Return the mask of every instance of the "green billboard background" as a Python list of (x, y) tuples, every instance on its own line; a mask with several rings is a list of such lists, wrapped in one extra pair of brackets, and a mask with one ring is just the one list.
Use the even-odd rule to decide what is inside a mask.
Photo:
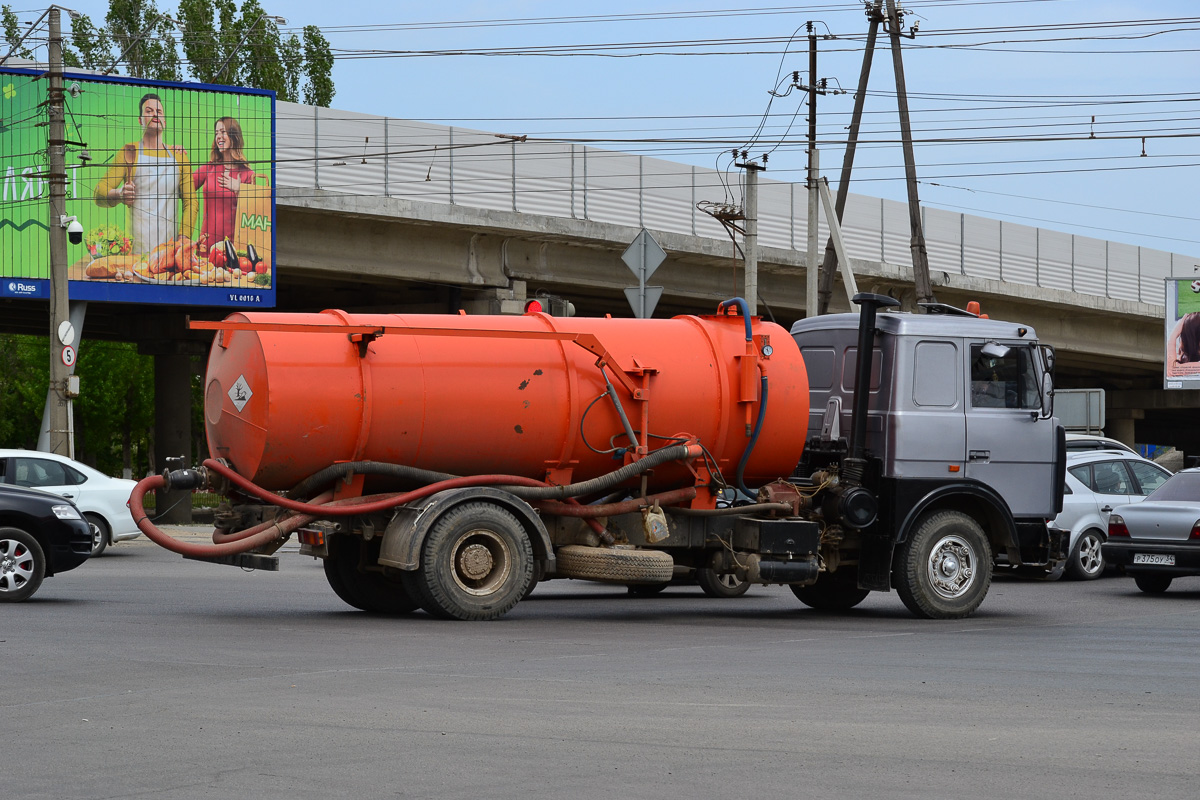
[[(67, 182), (66, 214), (75, 216), (84, 228), (84, 243), (68, 245), (70, 297), (76, 299), (216, 305), (274, 305), (274, 268), (273, 93), (212, 86), (112, 80), (68, 73), (64, 81)], [(0, 273), (8, 297), (12, 286), (36, 286), (49, 279), (47, 144), (47, 78), (21, 70), (0, 73)], [(231, 174), (223, 163), (211, 165), (216, 121), (233, 117), (242, 132), (244, 160), (254, 175), (234, 191), (227, 186), (223, 197), (210, 191), (214, 174), (248, 175), (241, 170)], [(128, 204), (97, 199), (98, 184), (124, 185), (116, 174), (147, 182), (154, 173), (153, 162), (173, 183), (151, 182), (151, 186), (176, 186), (176, 197), (143, 192)], [(139, 118), (140, 102), (149, 92), (158, 96), (163, 110), (162, 150), (151, 152), (140, 147), (145, 132)], [(209, 229), (227, 230), (234, 249), (211, 254), (212, 241), (198, 244), (209, 214)], [(153, 249), (154, 236), (145, 236), (148, 214), (157, 237), (160, 227), (186, 239), (162, 236), (169, 243)], [(165, 222), (153, 209), (174, 209), (175, 222)], [(145, 205), (140, 228), (134, 221), (133, 204)], [(208, 178), (200, 189), (193, 187), (199, 170)]]

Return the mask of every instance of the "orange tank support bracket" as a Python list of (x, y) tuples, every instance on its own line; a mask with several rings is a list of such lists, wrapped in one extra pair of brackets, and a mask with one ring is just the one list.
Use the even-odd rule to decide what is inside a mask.
[(355, 498), (363, 496), (363, 489), (366, 476), (362, 474), (352, 473), (342, 480), (337, 481), (333, 490), (333, 499), (338, 500), (349, 498)]

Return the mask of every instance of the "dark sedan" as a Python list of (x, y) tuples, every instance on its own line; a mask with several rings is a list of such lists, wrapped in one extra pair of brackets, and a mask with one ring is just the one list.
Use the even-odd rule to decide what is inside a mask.
[(1148, 593), (1165, 592), (1175, 577), (1200, 575), (1200, 469), (1188, 469), (1175, 474), (1139, 504), (1118, 506), (1109, 517), (1108, 539), (1102, 546), (1104, 558), (1108, 563), (1123, 567), (1126, 573), (1133, 576), (1139, 589)]
[(37, 591), (44, 578), (75, 568), (87, 560), (92, 550), (91, 529), (75, 505), (60, 496), (37, 490), (0, 483), (0, 602), (19, 602), (27, 599)]

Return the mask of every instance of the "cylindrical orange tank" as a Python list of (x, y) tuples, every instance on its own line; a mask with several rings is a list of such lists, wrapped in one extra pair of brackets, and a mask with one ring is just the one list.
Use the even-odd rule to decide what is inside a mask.
[[(607, 390), (595, 355), (569, 340), (506, 338), (495, 335), (408, 335), (393, 328), (501, 331), (550, 331), (591, 334), (613, 356), (613, 369), (652, 371), (647, 388), (650, 449), (657, 449), (679, 434), (698, 437), (731, 483), (747, 444), (746, 407), (757, 417), (759, 402), (739, 402), (747, 384), (740, 362), (746, 353), (744, 318), (733, 315), (663, 319), (561, 318), (547, 316), (355, 315), (330, 310), (319, 314), (235, 313), (225, 321), (264, 324), (389, 327), (389, 331), (362, 346), (344, 332), (219, 330), (209, 358), (205, 399), (206, 431), (212, 457), (228, 459), (240, 474), (269, 489), (287, 489), (314, 472), (340, 461), (373, 460), (463, 475), (502, 473), (545, 479), (549, 470), (571, 470), (572, 481), (587, 480), (622, 466), (609, 450), (629, 444), (610, 398), (595, 399)], [(751, 486), (790, 474), (800, 458), (808, 422), (808, 383), (799, 349), (785, 328), (753, 319), (756, 359), (770, 380), (764, 425), (744, 473)], [(656, 470), (649, 484), (655, 489), (686, 482), (688, 474), (678, 466)], [(641, 437), (642, 406), (613, 378), (624, 410)], [(762, 356), (763, 337), (769, 337), (769, 357)], [(757, 366), (749, 383), (757, 390)]]

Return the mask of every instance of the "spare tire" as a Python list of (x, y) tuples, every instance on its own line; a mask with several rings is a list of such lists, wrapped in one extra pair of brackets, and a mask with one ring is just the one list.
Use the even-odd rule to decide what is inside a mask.
[(637, 549), (630, 547), (594, 547), (578, 545), (569, 545), (557, 549), (557, 573), (565, 577), (624, 584), (666, 584), (672, 580), (674, 569), (674, 559), (665, 551)]

